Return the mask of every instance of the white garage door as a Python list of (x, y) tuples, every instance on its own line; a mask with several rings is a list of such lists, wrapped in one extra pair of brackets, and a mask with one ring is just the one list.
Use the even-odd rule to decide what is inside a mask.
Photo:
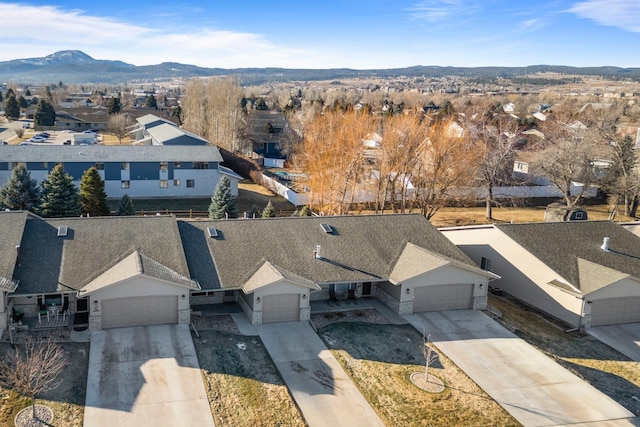
[(263, 302), (262, 323), (267, 323), (293, 321), (299, 321), (299, 304), (300, 294), (282, 294), (280, 295), (271, 295), (263, 297)]
[(108, 328), (177, 323), (178, 321), (178, 301), (177, 296), (150, 296), (146, 297), (137, 297), (103, 300), (102, 303), (102, 328)]
[(640, 322), (640, 297), (627, 297), (623, 298), (612, 298), (593, 301), (591, 309), (591, 325), (594, 326), (613, 324), (629, 323)]
[(473, 284), (453, 284), (451, 285), (437, 285), (414, 288), (414, 303), (413, 312), (433, 311), (459, 309), (468, 309), (472, 307)]

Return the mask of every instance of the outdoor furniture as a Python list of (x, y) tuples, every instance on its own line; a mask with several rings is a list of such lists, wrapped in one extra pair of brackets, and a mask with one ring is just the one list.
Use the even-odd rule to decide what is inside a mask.
[(355, 288), (350, 288), (348, 289), (347, 304), (349, 304), (351, 300), (357, 305), (357, 303), (355, 295)]
[(47, 321), (49, 321), (49, 311), (46, 306), (47, 305), (42, 304), (39, 306), (38, 319), (39, 323), (42, 323), (42, 317), (46, 315), (47, 317)]
[(66, 316), (69, 315), (69, 302), (70, 301), (66, 300), (63, 305), (61, 312), (63, 316), (63, 321), (66, 320)]
[(57, 304), (53, 304), (49, 306), (48, 305), (47, 309), (50, 316), (55, 316), (56, 319), (58, 319), (58, 317), (60, 310), (60, 306), (56, 305)]
[(339, 301), (337, 297), (336, 298), (336, 293), (334, 288), (331, 288), (329, 289), (330, 299), (329, 298), (330, 306), (333, 302), (334, 303), (337, 305), (339, 305)]
[(20, 312), (19, 312), (14, 308), (16, 307), (12, 307), (12, 316), (13, 322), (17, 323), (21, 322), (24, 316), (24, 313)]

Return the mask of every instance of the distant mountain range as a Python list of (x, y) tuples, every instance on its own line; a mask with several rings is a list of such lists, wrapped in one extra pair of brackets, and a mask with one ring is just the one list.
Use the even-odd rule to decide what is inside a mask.
[(598, 67), (579, 67), (540, 65), (525, 67), (459, 67), (417, 66), (404, 68), (359, 70), (343, 68), (337, 69), (240, 68), (235, 69), (207, 68), (171, 62), (165, 62), (157, 65), (137, 66), (120, 61), (97, 60), (81, 51), (73, 50), (65, 50), (40, 58), (19, 59), (0, 62), (0, 82), (33, 83), (49, 83), (82, 84), (100, 83), (115, 84), (202, 76), (235, 75), (246, 85), (260, 84), (265, 82), (292, 81), (332, 80), (359, 77), (433, 77), (454, 76), (474, 78), (514, 78), (538, 72), (554, 72), (579, 75), (597, 75), (611, 78), (640, 80), (640, 68)]

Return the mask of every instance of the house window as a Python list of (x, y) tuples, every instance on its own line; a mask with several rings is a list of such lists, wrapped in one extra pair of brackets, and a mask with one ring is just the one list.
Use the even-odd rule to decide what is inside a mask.
[(173, 185), (176, 187), (180, 186), (181, 183), (179, 179), (174, 179), (173, 181)]
[(160, 187), (161, 188), (168, 188), (168, 180), (161, 180), (159, 181)]
[(122, 162), (121, 165), (121, 170), (129, 170), (130, 168), (130, 163), (128, 162)]
[(180, 169), (181, 167), (181, 163), (179, 162), (174, 162), (174, 169)]
[(227, 290), (224, 292), (224, 296), (229, 297), (231, 297), (235, 295), (234, 291), (230, 290), (232, 291)]
[(49, 167), (49, 163), (47, 162), (42, 162), (41, 167), (44, 169), (48, 169)]
[(104, 163), (96, 163), (95, 168), (100, 171), (100, 170), (104, 170)]
[(209, 167), (209, 166), (208, 162), (194, 162), (193, 165), (193, 169), (208, 169)]
[(339, 283), (335, 285), (335, 291), (341, 292), (342, 291), (347, 291), (349, 288), (349, 283)]
[(582, 212), (575, 212), (575, 219), (578, 220), (583, 220), (584, 218), (584, 213)]
[(194, 188), (195, 186), (195, 180), (191, 179), (187, 179), (186, 182), (186, 187), (189, 188)]
[(128, 180), (124, 180), (122, 181), (121, 182), (121, 189), (129, 189), (130, 187), (130, 181)]
[(160, 171), (165, 172), (168, 170), (168, 162), (160, 162)]
[(8, 162), (8, 166), (9, 170), (12, 170), (16, 168), (19, 163), (17, 162)]
[(489, 271), (491, 267), (491, 260), (487, 258), (483, 257), (482, 256), (480, 267), (482, 270)]

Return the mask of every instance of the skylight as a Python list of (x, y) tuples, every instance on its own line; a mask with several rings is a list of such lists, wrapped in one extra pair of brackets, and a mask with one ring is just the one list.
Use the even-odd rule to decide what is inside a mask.
[(329, 225), (325, 223), (321, 223), (320, 225), (324, 232), (329, 234), (333, 233), (333, 228)]
[(68, 232), (68, 227), (66, 226), (58, 226), (57, 235), (58, 237), (62, 237), (67, 236)]
[(218, 231), (213, 227), (208, 227), (207, 230), (208, 235), (213, 238), (218, 237)]

